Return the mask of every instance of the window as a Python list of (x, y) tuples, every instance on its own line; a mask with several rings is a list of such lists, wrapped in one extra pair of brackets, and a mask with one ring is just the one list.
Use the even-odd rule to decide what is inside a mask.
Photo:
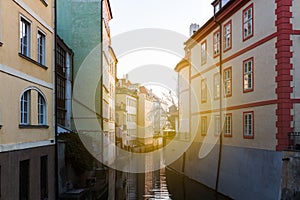
[(218, 115), (217, 114), (214, 118), (215, 131), (215, 135), (218, 136), (220, 135), (220, 116)]
[(207, 51), (206, 46), (206, 42), (205, 40), (202, 44), (201, 42), (201, 64), (204, 65), (206, 63), (207, 59), (207, 52), (206, 54)]
[(1, 196), (2, 193), (2, 189), (1, 191), (2, 185), (1, 187), (2, 174), (1, 175), (2, 171), (1, 166), (0, 164), (0, 199), (2, 195)]
[(253, 58), (251, 58), (243, 62), (243, 90), (244, 92), (248, 92), (253, 91)]
[(38, 94), (38, 124), (41, 125), (45, 125), (46, 123), (46, 103), (44, 97), (40, 94)]
[(207, 88), (206, 79), (202, 79), (204, 80), (201, 80), (201, 102), (204, 103), (207, 101)]
[[(36, 88), (32, 87), (31, 88), (26, 90), (22, 95), (20, 101), (20, 128), (23, 128), (29, 125), (32, 127), (39, 125), (46, 125), (47, 121), (47, 112), (46, 101), (43, 94)], [(31, 121), (31, 116), (37, 116), (37, 121)], [(32, 101), (32, 96), (38, 98)], [(33, 105), (35, 109), (31, 108)], [(34, 106), (33, 103), (37, 103)], [(33, 123), (35, 124), (30, 124)]]
[(38, 31), (37, 42), (38, 40), (38, 62), (43, 65), (45, 65), (45, 35), (40, 31)]
[(254, 137), (254, 116), (253, 112), (244, 112), (243, 115), (243, 130), (244, 138), (249, 139), (253, 139)]
[(225, 116), (225, 120), (224, 125), (225, 125), (224, 130), (225, 128), (224, 132), (224, 136), (227, 137), (232, 137), (232, 114), (226, 114)]
[(243, 40), (245, 40), (253, 36), (253, 4), (250, 5), (250, 6), (246, 8), (243, 12)]
[(232, 41), (232, 35), (231, 37), (232, 30), (232, 22), (230, 21), (224, 25), (224, 51), (229, 50), (231, 47)]
[(214, 73), (213, 82), (214, 80), (214, 85), (213, 89), (214, 99), (219, 99), (220, 95), (220, 75), (221, 74), (217, 73), (215, 75)]
[(29, 116), (30, 110), (30, 90), (26, 90), (28, 91), (25, 91), (21, 97), (21, 103), (20, 101), (21, 107), (21, 113), (20, 111), (21, 117), (21, 123), (19, 124), (28, 125), (30, 122), (30, 118), (29, 120), (30, 114)]
[(232, 71), (231, 67), (224, 70), (224, 94), (227, 98), (228, 97), (232, 95)]
[(24, 161), (20, 161), (19, 172), (19, 199), (22, 200), (28, 200), (29, 198), (29, 188), (30, 180), (29, 182), (30, 175), (29, 170), (30, 164), (29, 160), (22, 160)]
[(48, 156), (42, 156), (40, 159), (40, 188), (41, 200), (49, 199), (48, 198)]
[(207, 133), (207, 117), (205, 116), (203, 117), (201, 117), (201, 135), (206, 135)]
[(30, 56), (30, 23), (22, 17), (21, 16), (20, 25), (20, 50), (21, 54), (22, 54), (28, 57)]
[(219, 30), (215, 32), (213, 38), (213, 54), (214, 56), (218, 56), (220, 52), (220, 32)]

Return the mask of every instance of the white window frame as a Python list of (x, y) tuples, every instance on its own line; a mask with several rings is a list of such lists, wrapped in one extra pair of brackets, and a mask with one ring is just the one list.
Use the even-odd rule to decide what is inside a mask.
[(214, 85), (213, 91), (214, 93), (214, 97), (215, 101), (217, 99), (219, 99), (220, 95), (220, 73), (215, 73), (213, 77)]
[(232, 95), (232, 68), (230, 67), (231, 68), (224, 69), (224, 95), (227, 97)]
[(46, 125), (47, 123), (47, 106), (46, 101), (44, 97), (41, 93), (38, 93), (38, 125)]
[[(253, 91), (253, 87), (254, 83), (253, 82), (254, 79), (253, 74), (254, 76), (253, 71), (253, 58), (251, 58), (249, 59), (245, 61), (244, 60), (243, 67), (243, 88), (244, 92)], [(249, 84), (250, 81), (250, 86)]]
[(232, 42), (232, 24), (231, 20), (225, 24), (224, 27), (224, 51), (229, 50), (231, 48)]
[[(30, 21), (25, 17), (21, 15), (20, 17), (19, 28), (19, 41), (20, 53), (25, 56), (30, 57), (31, 55), (31, 21)], [(25, 43), (24, 41), (22, 38), (22, 35), (24, 34), (26, 35)], [(25, 44), (26, 41), (27, 44)], [(27, 30), (26, 28), (27, 26)], [(24, 29), (25, 27), (25, 31)]]
[(249, 6), (244, 10), (243, 11), (243, 40), (245, 40), (253, 36), (253, 4), (252, 4)]
[(215, 128), (214, 126), (215, 130), (215, 135), (218, 136), (220, 135), (220, 116), (219, 115), (215, 115), (214, 118), (214, 122)]
[[(30, 123), (30, 111), (31, 95), (31, 90), (25, 90), (21, 96), (20, 103), (20, 124), (23, 125), (29, 125)], [(26, 100), (25, 98), (26, 96)]]
[(42, 64), (40, 65), (45, 65), (46, 59), (46, 34), (42, 31), (39, 29), (38, 28), (37, 39), (37, 54), (38, 54), (37, 56), (38, 60), (37, 58), (38, 63)]
[(233, 114), (229, 113), (225, 115), (224, 128), (224, 136), (227, 137), (231, 137), (232, 135), (232, 115)]
[(254, 137), (254, 112), (252, 111), (250, 112), (244, 112), (243, 115), (243, 135), (245, 139), (253, 139)]
[(220, 30), (217, 30), (213, 35), (213, 53), (214, 57), (218, 56), (220, 53)]

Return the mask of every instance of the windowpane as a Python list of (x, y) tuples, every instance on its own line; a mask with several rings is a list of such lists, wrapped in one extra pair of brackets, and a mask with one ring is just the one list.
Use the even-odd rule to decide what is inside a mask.
[(207, 100), (207, 90), (206, 79), (205, 79), (201, 81), (201, 102), (206, 102)]
[(39, 31), (38, 32), (38, 62), (43, 65), (45, 64), (45, 35)]
[(253, 60), (251, 58), (251, 60), (244, 62), (244, 71), (243, 69), (244, 73), (244, 91), (251, 90), (253, 87), (253, 66), (252, 68), (253, 64), (252, 65), (253, 61)]
[(214, 98), (217, 99), (220, 97), (220, 74), (218, 73), (214, 75)]
[(22, 54), (29, 57), (30, 45), (30, 23), (23, 18), (21, 18), (20, 25), (20, 48), (21, 54)]
[(201, 133), (202, 135), (206, 135), (207, 131), (207, 117), (201, 117)]
[(232, 129), (231, 125), (232, 121), (232, 117), (231, 114), (226, 114), (225, 119), (225, 130), (224, 135), (227, 136), (231, 136), (231, 127)]
[(213, 52), (215, 56), (219, 54), (220, 52), (220, 32), (219, 31), (215, 33), (214, 36), (214, 48), (213, 46), (214, 51), (215, 52)]
[(205, 64), (207, 59), (206, 50), (206, 41), (202, 43), (201, 46), (201, 64)]
[(47, 124), (46, 123), (46, 103), (42, 95), (40, 93), (38, 96), (38, 124), (41, 125)]
[(231, 20), (226, 26), (225, 24), (224, 31), (224, 48), (225, 50), (231, 48)]
[(231, 80), (232, 74), (231, 76), (232, 71), (231, 73), (231, 68), (224, 70), (224, 90), (225, 96), (230, 96), (232, 91), (231, 87), (232, 85)]
[(244, 24), (243, 23), (244, 34), (244, 39), (249, 37), (252, 36), (253, 32), (253, 26), (252, 28), (253, 20), (253, 8), (251, 7), (249, 8), (248, 9), (244, 11), (243, 17), (244, 19), (243, 18)]
[(20, 110), (21, 120), (21, 124), (29, 124), (29, 120), (30, 98), (30, 90), (24, 92), (21, 98), (20, 107), (21, 105)]
[(251, 113), (244, 113), (244, 136), (247, 137), (253, 137), (253, 114)]

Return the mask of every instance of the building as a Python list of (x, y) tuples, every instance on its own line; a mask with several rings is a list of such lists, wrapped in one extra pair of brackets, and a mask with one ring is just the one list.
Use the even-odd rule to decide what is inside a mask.
[(137, 132), (138, 130), (137, 138), (138, 142), (146, 146), (148, 145), (152, 145), (153, 143), (154, 129), (154, 108), (153, 110), (154, 100), (152, 92), (152, 91), (148, 90), (145, 86), (141, 86), (139, 87), (138, 100), (138, 113), (137, 117), (138, 117), (137, 123), (138, 127)]
[(1, 199), (56, 199), (55, 192), (55, 168), (54, 113), (53, 101), (54, 97), (54, 43), (55, 39), (54, 30), (54, 0), (41, 1), (19, 0), (17, 1), (0, 1), (0, 8), (0, 94), (0, 190)]
[[(93, 140), (93, 144), (86, 145), (86, 148), (103, 164), (97, 168), (105, 170), (107, 169), (104, 165), (108, 166), (114, 162), (115, 158), (115, 146), (110, 144), (115, 144), (115, 118), (114, 114), (115, 104), (115, 81), (117, 60), (115, 55), (111, 46), (109, 22), (112, 18), (111, 10), (109, 0), (96, 0), (88, 1), (66, 0), (57, 0), (57, 33), (68, 47), (74, 52), (73, 62), (74, 69), (73, 76), (72, 113), (71, 129), (75, 131), (81, 136), (88, 135), (97, 139)], [(114, 199), (113, 193), (114, 185), (114, 170), (108, 169), (108, 192), (110, 199)]]
[(235, 199), (279, 199), (282, 161), (282, 150), (287, 149), (290, 143), (289, 133), (298, 132), (300, 128), (299, 83), (299, 58), (300, 46), (298, 41), (299, 37), (299, 15), (296, 11), (300, 6), (300, 2), (287, 0), (273, 0), (269, 1), (251, 0), (215, 0), (213, 3), (215, 15), (188, 39), (185, 44), (186, 56), (176, 67), (179, 77), (179, 132), (190, 134), (195, 138), (190, 148), (186, 153), (185, 174), (218, 191)]
[(119, 79), (117, 83), (116, 92), (116, 127), (120, 130), (119, 134), (120, 133), (117, 137), (118, 138), (122, 141), (122, 147), (125, 148), (133, 147), (133, 146), (137, 145), (137, 118), (138, 106), (137, 108), (138, 100), (138, 94), (137, 96), (138, 88), (137, 88), (132, 87), (135, 86), (127, 79), (129, 78), (125, 78), (123, 79)]

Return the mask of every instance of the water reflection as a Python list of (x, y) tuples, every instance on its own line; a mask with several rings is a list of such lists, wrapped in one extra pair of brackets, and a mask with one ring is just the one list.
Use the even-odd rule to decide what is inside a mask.
[(118, 173), (117, 183), (122, 179), (122, 186), (118, 184), (121, 187), (117, 188), (116, 199), (127, 200), (137, 200), (141, 199), (148, 200), (166, 200), (170, 199), (175, 200), (216, 200), (227, 200), (230, 199), (220, 194), (214, 193), (216, 192), (199, 183), (175, 172), (175, 171), (169, 168), (163, 168), (163, 169), (151, 172), (140, 174), (125, 173), (119, 172)]

